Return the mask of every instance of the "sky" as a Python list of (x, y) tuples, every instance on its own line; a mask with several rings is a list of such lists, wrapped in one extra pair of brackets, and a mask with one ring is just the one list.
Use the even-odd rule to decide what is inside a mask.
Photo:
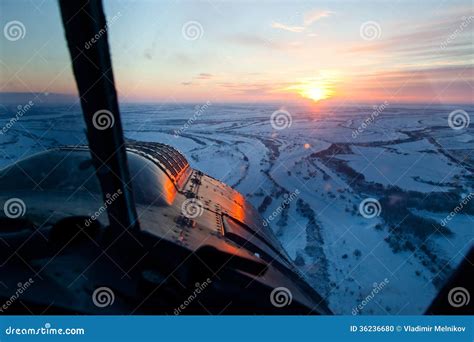
[[(473, 103), (474, 73), (474, 8), (471, 0), (427, 1), (255, 1), (185, 1), (171, 0), (149, 1), (118, 1), (104, 0), (116, 84), (121, 102), (262, 102), (359, 103)], [(0, 23), (3, 33), (0, 37), (0, 92), (37, 92), (77, 94), (56, 1), (46, 0), (2, 0), (0, 4)], [(21, 23), (20, 38), (10, 36), (6, 29), (11, 22)]]

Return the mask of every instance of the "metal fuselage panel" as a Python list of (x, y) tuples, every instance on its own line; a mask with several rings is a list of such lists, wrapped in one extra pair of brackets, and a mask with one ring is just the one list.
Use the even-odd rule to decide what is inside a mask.
[[(294, 303), (281, 313), (330, 313), (321, 297), (308, 286), (292, 262), (253, 206), (237, 191), (219, 181), (191, 168), (183, 155), (173, 148), (164, 144), (130, 142), (127, 147), (140, 230), (138, 234), (125, 229), (120, 233), (107, 231), (108, 221), (98, 184), (86, 149), (75, 147), (58, 148), (32, 157), (0, 171), (1, 201), (16, 195), (27, 204), (28, 210), (21, 222), (0, 216), (0, 235), (11, 243), (0, 255), (4, 263), (1, 280), (10, 286), (21, 280), (21, 274), (41, 275), (43, 296), (39, 296), (33, 288), (24, 297), (33, 303), (47, 305), (53, 300), (56, 306), (76, 312), (96, 312), (97, 308), (86, 300), (97, 285), (110, 283), (120, 296), (117, 305), (107, 313), (128, 312), (136, 306), (145, 308), (137, 311), (144, 313), (167, 313), (186, 296), (196, 283), (201, 283), (207, 279), (214, 279), (213, 285), (201, 299), (211, 311), (230, 305), (234, 313), (268, 313), (274, 310), (269, 300), (272, 289), (283, 286), (291, 291)], [(20, 183), (16, 182), (25, 170), (38, 173), (31, 183), (23, 178)], [(25, 263), (19, 263), (10, 256), (16, 251), (22, 252)], [(54, 165), (59, 160), (66, 164), (63, 169)], [(121, 194), (107, 194), (111, 201)], [(7, 297), (9, 292), (0, 289), (0, 295)], [(17, 224), (13, 230), (5, 226)]]

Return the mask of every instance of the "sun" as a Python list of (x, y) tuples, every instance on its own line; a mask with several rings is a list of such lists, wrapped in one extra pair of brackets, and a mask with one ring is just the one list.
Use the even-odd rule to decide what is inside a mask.
[(301, 97), (309, 99), (315, 102), (318, 102), (322, 100), (328, 99), (333, 96), (334, 92), (331, 87), (327, 84), (322, 82), (305, 82), (297, 85), (292, 86), (286, 89), (299, 94)]
[(328, 92), (327, 90), (321, 87), (309, 87), (306, 89), (302, 89), (302, 90), (299, 94), (304, 97), (312, 100), (317, 102), (321, 100), (325, 99), (329, 97)]

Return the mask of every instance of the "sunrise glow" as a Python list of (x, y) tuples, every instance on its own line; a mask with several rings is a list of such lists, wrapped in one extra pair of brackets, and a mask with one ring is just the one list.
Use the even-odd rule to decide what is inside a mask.
[(300, 88), (298, 93), (303, 97), (314, 101), (317, 102), (321, 100), (327, 99), (331, 96), (333, 92), (329, 89), (325, 88), (324, 86), (318, 85), (313, 85), (309, 84), (311, 85), (304, 86)]
[(285, 88), (285, 91), (292, 93), (295, 93), (302, 98), (308, 99), (317, 102), (333, 97), (335, 94), (334, 88), (330, 84), (330, 82), (326, 81), (307, 81)]
[[(352, 5), (348, 2), (308, 2), (282, 1), (270, 7), (264, 2), (220, 2), (218, 7), (206, 3), (140, 2), (132, 6), (125, 2), (105, 1), (106, 15), (109, 21), (110, 42), (117, 88), (122, 102), (281, 102), (298, 101), (316, 104), (335, 102), (380, 103), (386, 100), (390, 102), (411, 102), (471, 103), (473, 82), (471, 20), (465, 14), (473, 10), (468, 2), (457, 4), (446, 2), (437, 9), (424, 2), (406, 2), (401, 10), (404, 15), (397, 15), (381, 2)], [(41, 13), (28, 12), (29, 1), (11, 1), (11, 5), (4, 5), (2, 11), (7, 19), (21, 17), (27, 25), (25, 38), (15, 42), (3, 39), (2, 63), (10, 67), (0, 69), (0, 92), (37, 92), (77, 94), (70, 70), (63, 68), (70, 63), (56, 1), (43, 3)], [(374, 32), (365, 29), (374, 20), (377, 25), (369, 26)], [(24, 51), (35, 51), (34, 56)]]

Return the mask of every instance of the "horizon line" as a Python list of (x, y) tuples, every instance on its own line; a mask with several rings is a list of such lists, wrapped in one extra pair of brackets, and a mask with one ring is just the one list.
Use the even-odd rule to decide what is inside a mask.
[[(372, 106), (388, 102), (388, 106), (399, 105), (408, 105), (450, 106), (463, 105), (474, 106), (474, 101), (470, 102), (454, 102), (450, 103), (434, 102), (429, 103), (420, 101), (421, 102), (406, 101), (400, 100), (393, 102), (387, 100), (363, 101), (345, 100), (341, 98), (333, 98), (316, 102), (312, 102), (307, 100), (268, 100), (246, 101), (229, 101), (223, 100), (219, 101), (203, 100), (182, 100), (178, 101), (174, 99), (164, 100), (120, 100), (120, 95), (118, 95), (119, 104), (135, 104), (158, 105), (180, 104), (191, 105), (197, 105), (209, 102), (212, 104), (225, 105), (278, 105), (282, 107), (286, 105), (291, 106), (319, 106), (323, 107), (338, 106), (353, 106), (357, 105), (364, 106)], [(30, 92), (4, 92), (0, 91), (0, 96), (33, 96), (35, 97), (44, 96), (46, 100), (41, 102), (47, 104), (80, 104), (79, 98), (77, 94), (66, 93)], [(19, 103), (8, 100), (6, 104), (1, 101), (6, 99), (0, 99), (0, 105), (10, 105)], [(48, 99), (49, 96), (56, 97), (64, 97), (64, 99)], [(337, 103), (342, 101), (344, 103)]]

